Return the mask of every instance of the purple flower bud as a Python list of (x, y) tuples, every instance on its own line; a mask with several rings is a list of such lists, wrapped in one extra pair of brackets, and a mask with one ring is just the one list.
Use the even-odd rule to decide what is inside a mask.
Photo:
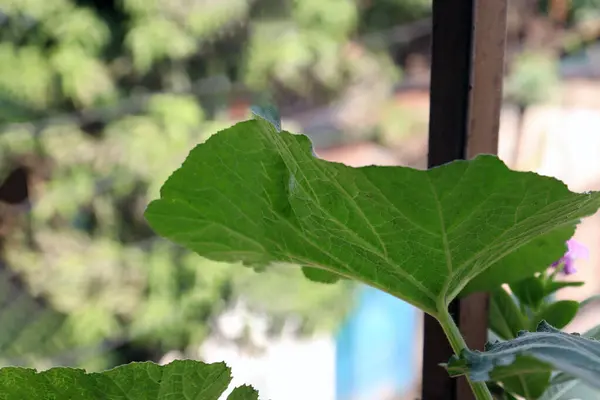
[(577, 271), (575, 267), (575, 260), (580, 259), (589, 259), (589, 251), (585, 246), (578, 242), (572, 239), (567, 241), (568, 249), (565, 255), (559, 260), (555, 262), (550, 266), (557, 267), (564, 263), (564, 267), (562, 272), (566, 275), (570, 275), (576, 273)]

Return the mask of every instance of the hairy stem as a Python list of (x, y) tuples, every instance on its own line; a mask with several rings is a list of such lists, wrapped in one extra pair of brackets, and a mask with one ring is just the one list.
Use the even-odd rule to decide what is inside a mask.
[[(438, 319), (450, 343), (452, 348), (457, 356), (461, 354), (462, 350), (468, 349), (467, 345), (458, 327), (447, 310), (447, 307), (444, 307), (439, 310)], [(485, 382), (472, 382), (467, 375), (466, 377), (477, 400), (494, 400)]]

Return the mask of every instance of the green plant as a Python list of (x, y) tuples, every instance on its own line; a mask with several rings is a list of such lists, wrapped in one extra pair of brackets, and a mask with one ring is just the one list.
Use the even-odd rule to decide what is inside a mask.
[[(555, 328), (562, 329), (574, 319), (580, 309), (597, 299), (597, 295), (582, 302), (567, 300), (555, 301), (554, 296), (562, 288), (582, 286), (584, 282), (564, 281), (557, 279), (563, 274), (570, 275), (575, 273), (574, 260), (587, 257), (587, 249), (573, 240), (568, 240), (568, 252), (547, 270), (517, 282), (510, 284), (510, 293), (502, 287), (492, 291), (490, 301), (489, 330), (499, 340), (490, 348), (494, 351), (481, 358), (476, 354), (467, 353), (467, 358), (472, 357), (470, 364), (485, 362), (495, 363), (499, 358), (492, 358), (498, 355), (509, 356), (511, 350), (519, 352), (520, 346), (513, 346), (517, 341), (526, 346), (534, 343), (548, 334), (556, 341), (573, 339), (569, 336), (559, 335)], [(528, 399), (553, 398), (549, 395), (556, 392), (573, 378), (566, 379), (566, 375), (558, 375), (553, 378), (553, 367), (546, 354), (538, 354), (537, 359), (530, 355), (520, 356), (510, 367), (499, 367), (490, 372), (490, 379), (503, 386), (494, 389), (505, 396), (512, 395)], [(592, 330), (582, 335), (589, 338), (600, 339), (598, 332)], [(460, 361), (453, 360), (452, 367), (461, 372)], [(523, 352), (532, 352), (548, 350), (541, 347)], [(560, 354), (560, 350), (552, 348), (551, 354)], [(535, 330), (538, 334), (526, 333)], [(568, 363), (568, 358), (560, 362)]]
[[(308, 279), (328, 283), (349, 278), (377, 287), (422, 309), (440, 322), (456, 354), (445, 367), (452, 376), (466, 374), (477, 399), (493, 399), (488, 386), (501, 385), (507, 397), (514, 391), (508, 379), (534, 367), (538, 373), (561, 371), (563, 381), (576, 378), (596, 387), (600, 364), (600, 341), (561, 332), (540, 320), (536, 332), (517, 332), (541, 317), (558, 323), (541, 301), (562, 285), (542, 273), (565, 254), (565, 243), (572, 237), (577, 223), (600, 208), (600, 193), (572, 193), (561, 181), (531, 173), (511, 171), (497, 157), (482, 155), (470, 161), (457, 161), (425, 171), (402, 167), (350, 167), (317, 159), (308, 137), (279, 130), (281, 125), (273, 109), (256, 109), (257, 119), (243, 122), (218, 133), (195, 148), (161, 188), (161, 198), (150, 203), (145, 214), (153, 230), (213, 261), (239, 262), (259, 270), (272, 263), (300, 265)], [(132, 364), (105, 373), (88, 375), (72, 370), (53, 370), (58, 383), (22, 369), (0, 370), (0, 385), (13, 384), (15, 393), (10, 399), (24, 398), (28, 387), (41, 387), (59, 398), (69, 398), (55, 387), (68, 380), (69, 390), (95, 388), (108, 377), (120, 377), (140, 398), (162, 399), (175, 392), (163, 392), (163, 377), (171, 366), (159, 367), (149, 364)], [(490, 327), (508, 340), (491, 345), (485, 352), (470, 351), (447, 309), (453, 299), (478, 291), (494, 291), (494, 303), (501, 304), (500, 317), (509, 321), (506, 329), (492, 323)], [(515, 288), (532, 277), (544, 284), (538, 298), (525, 291), (515, 290), (519, 304), (498, 288), (506, 282)], [(194, 385), (192, 399), (209, 390), (213, 379), (184, 379), (177, 379), (178, 390)], [(190, 376), (205, 376), (207, 369), (221, 367), (189, 362)], [(231, 394), (230, 399), (256, 399), (257, 394), (246, 387)], [(530, 316), (521, 305), (534, 311)], [(126, 376), (139, 376), (134, 382)]]
[[(206, 364), (201, 362), (185, 360), (187, 361), (175, 361), (165, 366), (159, 366), (150, 362), (129, 364), (100, 373), (86, 373), (82, 370), (66, 368), (53, 368), (39, 373), (34, 370), (21, 368), (5, 368), (0, 371), (0, 391), (3, 399), (51, 399), (114, 400), (118, 399), (137, 400), (197, 399), (208, 400), (219, 400), (231, 382), (230, 369), (223, 363)], [(258, 393), (249, 386), (244, 385), (236, 388), (228, 395), (227, 400), (258, 400)]]
[[(600, 207), (600, 193), (573, 194), (559, 181), (532, 173), (510, 171), (496, 156), (480, 156), (470, 161), (458, 161), (426, 171), (400, 167), (374, 167), (353, 168), (317, 159), (307, 137), (279, 130), (280, 124), (273, 113), (259, 111), (255, 120), (240, 123), (215, 135), (192, 151), (183, 165), (167, 181), (161, 190), (161, 198), (151, 203), (146, 212), (147, 220), (158, 233), (210, 259), (229, 262), (241, 261), (250, 266), (260, 267), (275, 262), (300, 265), (309, 279), (326, 282), (349, 278), (377, 287), (422, 309), (440, 322), (458, 358), (447, 365), (452, 374), (467, 373), (478, 400), (492, 397), (484, 382), (489, 378), (483, 368), (506, 367), (518, 355), (532, 352), (519, 337), (505, 342), (514, 347), (512, 354), (497, 361), (474, 362), (474, 356), (487, 357), (489, 353), (470, 352), (446, 307), (453, 299), (476, 291), (495, 290), (503, 283), (515, 283), (543, 271), (565, 253), (564, 245), (572, 235), (580, 218), (592, 214)], [(559, 335), (541, 321), (540, 326), (545, 336), (536, 337), (537, 342), (551, 341)], [(551, 365), (586, 380), (585, 376), (559, 363)], [(595, 351), (600, 343), (577, 337)], [(572, 348), (566, 352), (579, 361)], [(544, 358), (535, 352), (534, 358)]]

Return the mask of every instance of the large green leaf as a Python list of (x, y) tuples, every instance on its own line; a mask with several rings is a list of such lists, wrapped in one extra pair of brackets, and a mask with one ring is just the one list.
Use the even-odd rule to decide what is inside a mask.
[(468, 374), (472, 381), (486, 381), (493, 377), (496, 368), (508, 369), (514, 374), (529, 367), (522, 368), (515, 361), (518, 356), (528, 356), (550, 365), (556, 370), (561, 371), (575, 378), (592, 387), (600, 388), (600, 341), (588, 338), (575, 334), (568, 334), (553, 328), (543, 320), (539, 325), (536, 332), (523, 332), (516, 338), (508, 341), (495, 343), (488, 346), (484, 352), (464, 350), (459, 357), (453, 356), (447, 366), (449, 373), (453, 376)]
[[(280, 132), (269, 122), (260, 118), (240, 123), (215, 135), (192, 151), (181, 168), (174, 172), (161, 189), (161, 199), (151, 202), (145, 216), (156, 232), (212, 260), (264, 265), (274, 262), (292, 263), (359, 280), (405, 300), (434, 316), (462, 291), (470, 280), (499, 263), (506, 257), (519, 250), (537, 257), (509, 267), (516, 269), (549, 264), (564, 254), (566, 240), (570, 238), (579, 219), (596, 211), (600, 205), (599, 193), (574, 194), (560, 181), (532, 173), (511, 171), (497, 157), (485, 155), (469, 161), (458, 161), (425, 171), (410, 168), (370, 166), (355, 168), (319, 159), (313, 155), (311, 143), (306, 136)], [(534, 252), (524, 251), (538, 239), (556, 230), (560, 231), (543, 251)]]
[[(149, 362), (128, 364), (102, 373), (87, 373), (81, 369), (61, 368), (54, 368), (41, 372), (30, 369), (11, 367), (0, 369), (0, 397), (5, 400), (46, 399), (65, 400), (69, 399), (88, 400), (156, 400), (181, 399), (218, 400), (231, 382), (230, 370), (224, 363), (206, 364), (201, 362), (185, 360), (187, 361), (175, 361), (163, 367)], [(229, 395), (228, 400), (258, 400), (258, 393), (249, 386), (242, 386), (237, 388)]]
[[(505, 389), (526, 399), (537, 399), (546, 391), (550, 381), (552, 370), (549, 365), (534, 358), (521, 356), (517, 358), (511, 366), (495, 368), (491, 375), (492, 380), (502, 383)], [(517, 337), (518, 333), (528, 328), (528, 322), (511, 295), (501, 288), (492, 292), (490, 299), (489, 328), (500, 337), (506, 341)]]
[(520, 331), (527, 329), (528, 325), (526, 319), (513, 299), (503, 288), (499, 288), (491, 293), (490, 300), (489, 315), (488, 319), (489, 323), (489, 328), (500, 338), (507, 340), (515, 338)]
[(568, 287), (578, 287), (583, 286), (586, 282), (576, 281), (550, 281), (545, 283), (544, 290), (545, 296), (549, 296), (553, 294), (559, 290)]
[(546, 295), (543, 283), (537, 277), (531, 276), (529, 278), (512, 283), (510, 286), (511, 291), (517, 298), (521, 304), (536, 310), (540, 307)]
[(571, 300), (562, 300), (543, 306), (541, 310), (537, 313), (531, 322), (531, 329), (534, 329), (543, 320), (555, 328), (561, 329), (568, 325), (575, 317), (579, 309), (579, 302)]

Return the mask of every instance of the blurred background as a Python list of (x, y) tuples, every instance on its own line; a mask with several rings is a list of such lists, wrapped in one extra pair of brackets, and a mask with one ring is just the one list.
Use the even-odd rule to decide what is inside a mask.
[[(156, 237), (143, 220), (143, 211), (170, 173), (179, 166), (191, 148), (219, 130), (249, 117), (249, 105), (270, 100), (280, 108), (285, 130), (309, 134), (320, 157), (356, 166), (368, 164), (426, 166), (431, 0), (0, 0), (0, 180), (7, 179), (0, 193), (0, 364), (36, 367), (77, 366), (96, 371), (133, 361), (168, 362), (179, 357), (229, 363), (237, 382), (254, 384), (265, 400), (384, 400), (417, 398), (420, 389), (421, 315), (409, 306), (378, 291), (349, 283), (322, 285), (305, 281), (299, 269), (274, 267), (261, 274), (237, 265), (218, 264), (201, 258)], [(504, 109), (501, 118), (500, 156), (514, 169), (531, 170), (563, 179), (574, 191), (600, 190), (600, 0), (510, 0)], [(563, 291), (561, 296), (579, 300), (600, 292), (600, 216), (585, 219), (575, 237), (590, 249), (590, 260), (581, 260), (575, 279), (585, 281), (585, 287)], [(566, 329), (584, 331), (600, 322), (598, 309), (591, 307)]]

